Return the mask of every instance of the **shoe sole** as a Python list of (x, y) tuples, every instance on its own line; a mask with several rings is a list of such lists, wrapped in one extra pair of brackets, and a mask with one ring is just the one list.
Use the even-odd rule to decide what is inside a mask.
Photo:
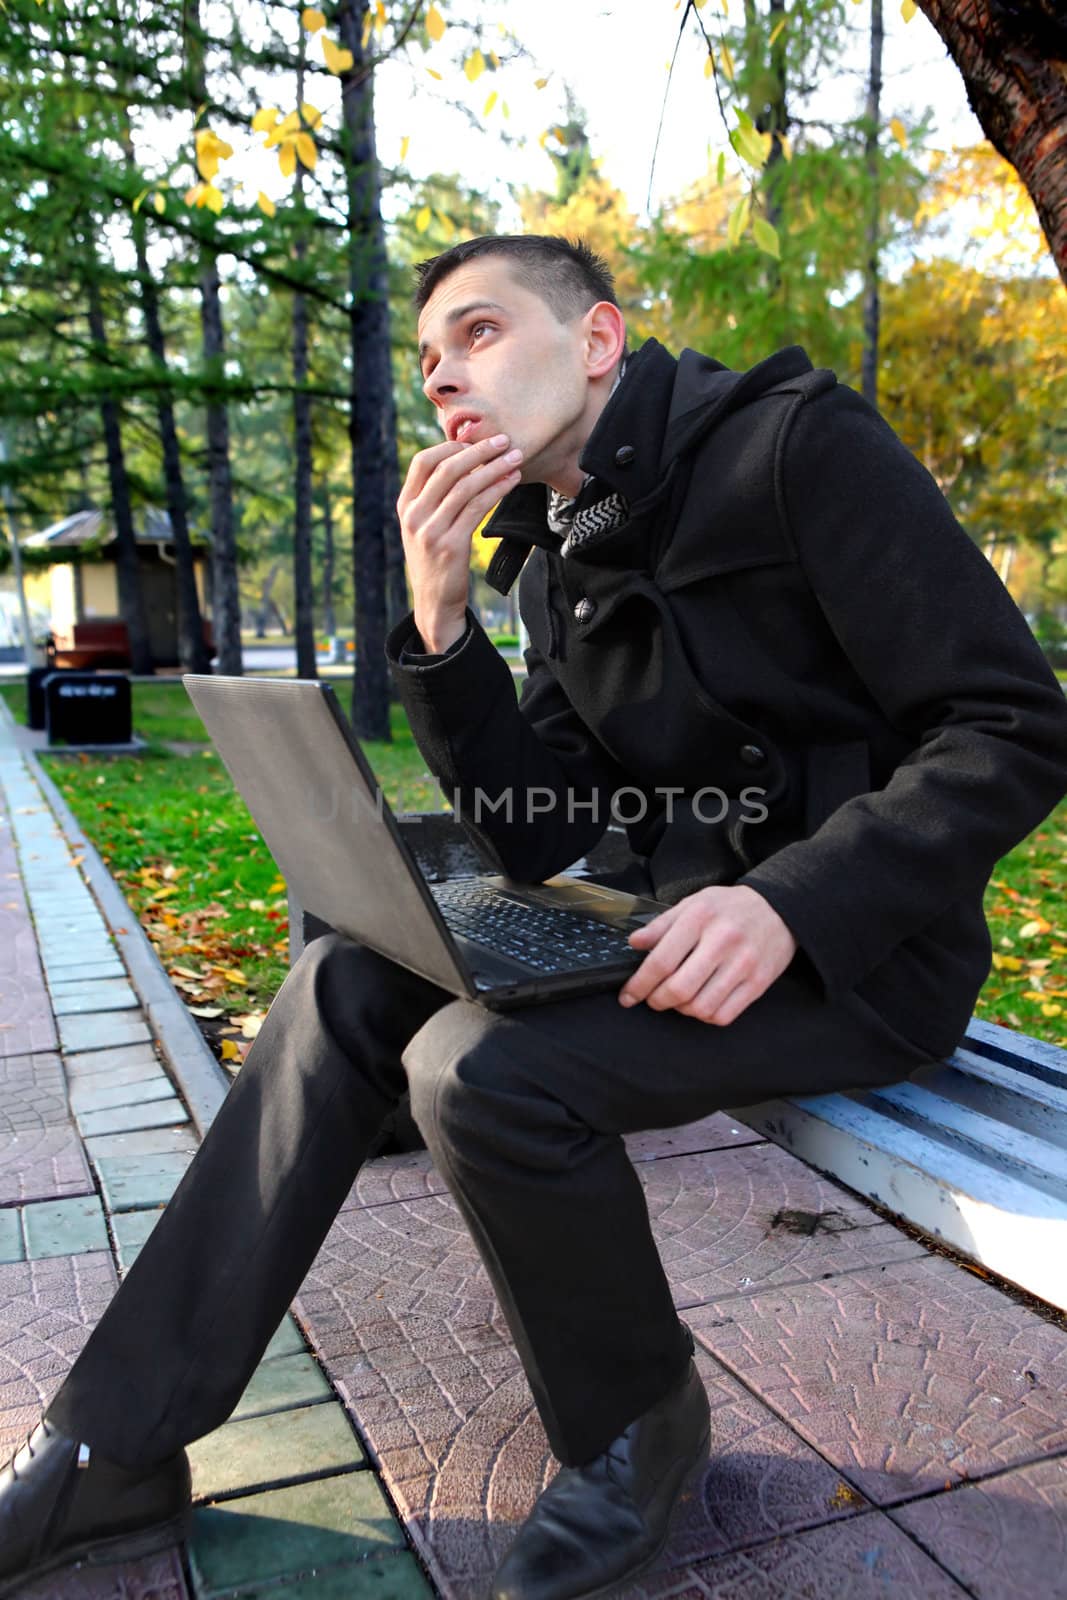
[(673, 1524), (687, 1486), (704, 1473), (710, 1457), (710, 1427), (698, 1448), (697, 1455), (681, 1479), (663, 1536), (655, 1548), (638, 1566), (616, 1577), (610, 1582), (572, 1597), (571, 1600), (595, 1600), (615, 1592), (624, 1584), (628, 1584), (648, 1572), (658, 1559), (668, 1544)]
[(15, 1594), (56, 1570), (82, 1564), (92, 1567), (139, 1559), (156, 1554), (186, 1542), (190, 1531), (193, 1512), (190, 1508), (179, 1516), (164, 1522), (113, 1536), (109, 1539), (88, 1541), (80, 1545), (72, 1545), (15, 1575), (0, 1581), (0, 1600)]

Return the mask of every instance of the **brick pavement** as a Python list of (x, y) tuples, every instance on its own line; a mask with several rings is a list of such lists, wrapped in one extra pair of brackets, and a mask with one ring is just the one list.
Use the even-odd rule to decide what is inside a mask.
[[(915, 1600), (1013, 1600), (1022, 1591), (1067, 1600), (1067, 1335), (1058, 1323), (895, 1228), (858, 1198), (723, 1114), (693, 1126), (629, 1140), (677, 1303), (694, 1331), (713, 1414), (713, 1456), (704, 1479), (687, 1494), (668, 1549), (650, 1572), (619, 1595), (747, 1600)], [(122, 1566), (61, 1574), (25, 1591), (28, 1600), (344, 1600), (484, 1597), (492, 1568), (555, 1467), (517, 1359), (466, 1230), (425, 1154), (379, 1160), (365, 1168), (230, 1422), (191, 1449), (198, 1508), (190, 1550)], [(0, 722), (0, 1460), (16, 1448), (57, 1386), (190, 1160), (197, 1136), (103, 918), (29, 769)]]

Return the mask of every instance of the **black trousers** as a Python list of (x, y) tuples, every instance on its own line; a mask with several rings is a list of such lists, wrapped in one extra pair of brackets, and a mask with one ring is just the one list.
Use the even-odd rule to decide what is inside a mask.
[(377, 1129), (408, 1087), (415, 1119), (476, 1243), (509, 1324), (552, 1448), (565, 1465), (588, 1461), (672, 1386), (689, 1350), (652, 1237), (642, 1190), (622, 1144), (622, 1133), (674, 1125), (785, 1093), (828, 1091), (897, 1081), (932, 1058), (900, 1037), (855, 995), (830, 1005), (803, 955), (730, 1026), (717, 1026), (646, 1007), (621, 1008), (612, 992), (499, 1015), (451, 995), (333, 933), (310, 944), (283, 983), (238, 1076), (186, 1175), (48, 1411), (51, 1421), (125, 1467), (148, 1466), (221, 1424), (233, 1409), (344, 1201)]

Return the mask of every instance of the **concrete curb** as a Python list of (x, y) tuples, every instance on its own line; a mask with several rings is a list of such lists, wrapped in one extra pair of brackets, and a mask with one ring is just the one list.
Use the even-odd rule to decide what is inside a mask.
[[(230, 1080), (216, 1061), (168, 977), (129, 903), (33, 750), (23, 748), (20, 752), (46, 799), (69, 846), (82, 856), (81, 869), (124, 961), (151, 1028), (201, 1137), (205, 1134), (230, 1086)], [(0, 714), (13, 721), (7, 708), (0, 700)]]

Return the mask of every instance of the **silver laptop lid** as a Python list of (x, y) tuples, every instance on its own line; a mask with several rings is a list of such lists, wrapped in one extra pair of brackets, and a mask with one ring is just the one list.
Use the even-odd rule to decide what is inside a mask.
[(329, 684), (310, 680), (188, 675), (182, 681), (277, 865), (301, 905), (341, 933), (367, 945), (453, 993), (473, 995), (476, 991)]

